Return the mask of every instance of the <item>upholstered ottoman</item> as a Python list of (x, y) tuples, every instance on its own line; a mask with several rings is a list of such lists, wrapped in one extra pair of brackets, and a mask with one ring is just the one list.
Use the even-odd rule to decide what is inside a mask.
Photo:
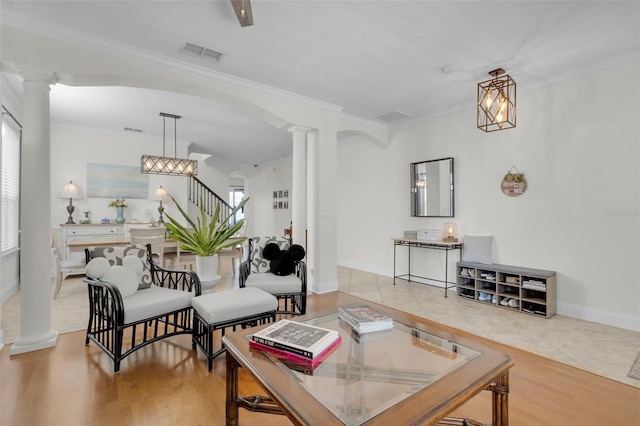
[(194, 322), (193, 347), (199, 346), (207, 356), (209, 372), (212, 370), (213, 359), (224, 352), (224, 346), (214, 352), (213, 347), (213, 331), (220, 329), (223, 336), (227, 327), (235, 327), (239, 325), (243, 327), (265, 324), (275, 320), (275, 315), (278, 304), (276, 297), (258, 288), (242, 288), (199, 296), (192, 299), (191, 303), (195, 311), (194, 316)]

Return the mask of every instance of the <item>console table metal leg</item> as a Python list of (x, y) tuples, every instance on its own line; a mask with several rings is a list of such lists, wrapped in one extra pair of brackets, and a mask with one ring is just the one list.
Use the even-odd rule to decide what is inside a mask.
[(411, 244), (409, 244), (408, 247), (408, 281), (411, 282)]
[(396, 285), (396, 254), (397, 244), (394, 243), (394, 249), (393, 274), (393, 285)]
[(446, 299), (448, 296), (448, 254), (449, 250), (447, 249), (445, 249), (445, 295), (444, 295)]

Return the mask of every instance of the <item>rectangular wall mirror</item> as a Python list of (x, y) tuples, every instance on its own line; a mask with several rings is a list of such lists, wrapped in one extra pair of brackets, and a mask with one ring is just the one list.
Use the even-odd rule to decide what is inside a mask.
[(454, 217), (454, 159), (451, 157), (441, 159), (411, 163), (410, 167), (411, 183), (411, 216), (422, 217)]

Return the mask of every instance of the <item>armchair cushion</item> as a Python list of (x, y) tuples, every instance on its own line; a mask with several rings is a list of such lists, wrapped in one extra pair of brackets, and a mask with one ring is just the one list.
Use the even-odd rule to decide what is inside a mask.
[(142, 263), (137, 257), (131, 256), (127, 256), (123, 262), (124, 265), (110, 265), (108, 260), (104, 258), (95, 258), (90, 261), (86, 268), (86, 273), (88, 277), (101, 280), (112, 284), (118, 288), (122, 297), (125, 298), (131, 296), (138, 290), (138, 272), (142, 272)]
[(263, 250), (268, 244), (273, 243), (277, 245), (281, 250), (285, 250), (290, 246), (290, 241), (288, 238), (276, 236), (271, 236), (267, 237), (252, 237), (249, 245), (251, 252), (246, 255), (250, 262), (251, 273), (257, 272), (261, 273), (270, 271), (270, 263), (263, 255)]
[(146, 289), (150, 287), (152, 283), (151, 268), (147, 255), (147, 248), (143, 245), (129, 245), (131, 246), (101, 247), (97, 247), (91, 250), (91, 259), (101, 257), (108, 259), (110, 265), (122, 265), (123, 259), (127, 256), (134, 256), (139, 258), (142, 262), (143, 267), (142, 271), (139, 275), (138, 289)]
[(110, 282), (116, 286), (124, 299), (136, 293), (138, 289), (138, 280), (135, 271), (124, 266), (116, 265), (110, 268), (101, 278), (102, 281)]
[(462, 255), (462, 261), (469, 262), (487, 264), (492, 264), (492, 254), (493, 236), (466, 236), (463, 238), (464, 244), (464, 249)]
[(123, 299), (124, 309), (124, 320), (125, 324), (136, 322), (145, 319), (156, 317), (166, 313), (170, 313), (178, 310), (190, 307), (193, 293), (165, 288), (156, 286), (152, 286), (146, 289), (138, 291), (133, 295)]
[(247, 278), (245, 282), (245, 287), (251, 287), (258, 288), (272, 294), (278, 294), (293, 293), (302, 291), (302, 281), (294, 274), (283, 276), (278, 276), (268, 272), (264, 273), (251, 273)]

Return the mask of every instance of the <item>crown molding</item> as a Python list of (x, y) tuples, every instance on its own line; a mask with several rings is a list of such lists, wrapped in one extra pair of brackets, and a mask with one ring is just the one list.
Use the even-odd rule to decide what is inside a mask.
[(0, 20), (1, 24), (26, 32), (31, 33), (114, 55), (122, 58), (133, 59), (170, 71), (179, 73), (236, 89), (252, 91), (275, 97), (305, 104), (333, 112), (341, 112), (343, 107), (245, 79), (237, 77), (167, 56), (161, 55), (106, 38), (56, 25), (24, 16), (3, 8)]

